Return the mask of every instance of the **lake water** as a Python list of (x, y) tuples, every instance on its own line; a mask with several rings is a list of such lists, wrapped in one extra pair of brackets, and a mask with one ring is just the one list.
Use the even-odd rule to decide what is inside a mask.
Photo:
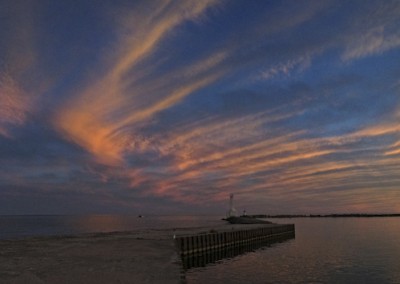
[[(235, 256), (227, 254), (229, 257), (201, 267), (188, 269), (184, 275), (188, 284), (199, 283), (353, 283), (400, 283), (400, 218), (313, 218), (269, 219), (278, 223), (296, 223), (296, 238), (277, 243)], [(142, 218), (134, 216), (91, 215), (93, 216), (0, 216), (0, 239), (11, 239), (36, 236), (76, 234), (95, 232), (127, 231), (141, 229), (152, 229), (218, 225), (224, 222), (217, 216), (146, 216)]]
[(228, 259), (223, 260), (203, 268), (194, 268), (187, 270), (186, 279), (188, 284), (197, 283), (290, 283), (400, 283), (400, 218), (296, 218), (292, 219), (272, 219), (278, 223), (296, 223), (296, 238), (263, 248)]
[(0, 239), (15, 239), (36, 236), (67, 235), (101, 232), (128, 231), (146, 229), (159, 229), (178, 228), (198, 226), (211, 226), (225, 223), (220, 216), (144, 216), (142, 219), (137, 216), (111, 215), (86, 215), (82, 216), (76, 215), (32, 215), (30, 216), (23, 215), (19, 216), (0, 216)]

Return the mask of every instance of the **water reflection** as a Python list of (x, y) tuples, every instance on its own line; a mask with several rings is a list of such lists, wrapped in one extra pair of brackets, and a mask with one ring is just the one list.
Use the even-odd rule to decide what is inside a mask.
[(228, 283), (233, 284), (250, 283), (254, 284), (279, 283), (400, 283), (399, 261), (400, 257), (400, 225), (399, 218), (300, 218), (278, 220), (283, 223), (295, 223), (296, 229), (296, 241), (285, 242), (280, 245), (275, 245), (265, 250), (258, 250), (254, 253), (249, 253), (230, 259), (221, 260), (217, 265), (209, 265), (203, 268), (193, 268), (186, 272), (185, 281), (189, 284), (205, 283), (222, 284)]
[(272, 239), (266, 240), (260, 240), (249, 243), (247, 243), (225, 248), (207, 251), (203, 253), (188, 255), (182, 255), (182, 262), (184, 270), (187, 270), (191, 268), (204, 267), (209, 264), (211, 264), (221, 260), (231, 258), (248, 252), (252, 252), (261, 248), (265, 248), (271, 246), (272, 244), (284, 242), (291, 239), (295, 238), (295, 233), (291, 234), (287, 234), (279, 238)]
[(78, 231), (83, 232), (108, 232), (128, 230), (132, 230), (136, 227), (140, 226), (142, 220), (137, 218), (133, 219), (134, 218), (128, 218), (124, 216), (112, 215), (89, 215), (85, 216), (81, 216), (75, 219), (69, 224), (73, 227)]

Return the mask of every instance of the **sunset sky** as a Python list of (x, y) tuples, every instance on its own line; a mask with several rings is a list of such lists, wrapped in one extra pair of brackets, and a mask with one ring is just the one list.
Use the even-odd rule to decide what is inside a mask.
[(400, 212), (400, 1), (305, 1), (217, 0), (147, 1), (109, 0), (104, 1), (0, 0), (0, 214), (78, 214), (97, 213), (154, 214), (226, 214), (230, 192), (234, 193), (236, 209), (250, 213), (371, 213)]

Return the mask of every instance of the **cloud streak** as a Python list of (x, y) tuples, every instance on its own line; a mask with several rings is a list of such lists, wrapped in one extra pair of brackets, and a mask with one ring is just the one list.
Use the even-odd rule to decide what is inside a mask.
[[(153, 59), (172, 31), (188, 20), (198, 17), (214, 3), (204, 3), (199, 6), (192, 3), (182, 9), (172, 9), (173, 4), (162, 5), (153, 13), (134, 20), (141, 23), (133, 33), (122, 38), (119, 50), (129, 50), (120, 54), (103, 77), (77, 96), (58, 116), (58, 127), (67, 137), (94, 155), (98, 162), (115, 167), (130, 181), (130, 187), (143, 190), (144, 196), (158, 196), (179, 201), (200, 204), (207, 198), (217, 201), (223, 199), (232, 190), (245, 194), (269, 192), (269, 188), (279, 188), (283, 191), (306, 191), (324, 186), (324, 180), (329, 179), (333, 186), (351, 186), (349, 180), (362, 176), (368, 184), (366, 173), (371, 173), (368, 154), (350, 160), (342, 157), (349, 153), (381, 151), (382, 158), (376, 158), (378, 164), (388, 162), (383, 156), (397, 154), (390, 146), (366, 148), (358, 146), (366, 139), (379, 139), (384, 136), (398, 135), (397, 124), (380, 124), (355, 131), (342, 136), (309, 139), (310, 129), (291, 132), (275, 129), (274, 125), (300, 117), (309, 112), (302, 93), (302, 99), (292, 105), (300, 109), (292, 114), (261, 110), (253, 114), (243, 115), (239, 112), (234, 119), (224, 119), (219, 115), (209, 117), (190, 124), (180, 123), (180, 127), (147, 135), (140, 132), (152, 125), (159, 124), (158, 115), (177, 106), (188, 96), (248, 68), (248, 56), (255, 56), (258, 52), (248, 53), (233, 65), (229, 59), (240, 49), (246, 46), (246, 42), (223, 47), (184, 66), (168, 70), (158, 78), (154, 76), (161, 65)], [(371, 25), (370, 31), (357, 40), (350, 42), (342, 41), (346, 52), (341, 56), (345, 60), (351, 60), (383, 52), (397, 46), (389, 43), (394, 41), (384, 39), (384, 29)], [(299, 53), (296, 59), (290, 55), (261, 73), (264, 79), (271, 79), (281, 73), (289, 78), (295, 68), (302, 70), (311, 64), (310, 54), (317, 54), (332, 47), (328, 43)], [(293, 22), (274, 30), (256, 31), (260, 37), (283, 30), (296, 28), (317, 15), (313, 12), (300, 16)], [(143, 66), (145, 71), (139, 71), (138, 66)], [(314, 10), (321, 12), (326, 6)], [(354, 188), (361, 188), (354, 182)]]
[(13, 127), (17, 127), (23, 125), (27, 119), (27, 115), (31, 107), (30, 101), (28, 96), (21, 88), (16, 81), (11, 78), (8, 74), (4, 74), (0, 78), (0, 102), (1, 100), (0, 109), (0, 134), (6, 137), (11, 138), (12, 136), (11, 132)]
[[(212, 5), (213, 1), (187, 1), (180, 5), (175, 2), (163, 2), (153, 13), (146, 15), (139, 15), (139, 18), (134, 18), (134, 24), (128, 21), (125, 25), (131, 25), (139, 23), (133, 35), (129, 35), (121, 40), (121, 53), (114, 62), (104, 76), (94, 82), (93, 86), (88, 87), (73, 99), (61, 112), (57, 118), (57, 125), (68, 138), (86, 149), (97, 157), (100, 162), (111, 164), (121, 163), (123, 154), (132, 142), (131, 138), (134, 134), (126, 134), (124, 130), (150, 118), (155, 114), (175, 104), (193, 92), (215, 80), (219, 75), (208, 75), (197, 78), (191, 78), (178, 86), (170, 86), (163, 90), (161, 94), (157, 95), (161, 90), (153, 90), (155, 96), (160, 98), (156, 101), (150, 101), (143, 105), (138, 101), (140, 107), (134, 108), (128, 113), (121, 114), (127, 101), (132, 105), (136, 104), (141, 93), (140, 86), (127, 89), (123, 86), (129, 84), (129, 79), (125, 79), (128, 72), (133, 72), (132, 76), (134, 79), (136, 65), (150, 56), (154, 53), (162, 39), (175, 27), (183, 22), (200, 16), (202, 12)], [(194, 66), (194, 75), (214, 62), (215, 58), (209, 58), (206, 62), (206, 66)]]
[[(9, 56), (1, 58), (9, 67), (0, 66), (0, 162), (8, 167), (0, 174), (0, 196), (27, 196), (31, 185), (36, 195), (74, 203), (80, 195), (95, 200), (94, 208), (127, 211), (149, 208), (182, 211), (193, 210), (218, 212), (231, 191), (239, 196), (240, 206), (261, 212), (290, 213), (336, 212), (349, 210), (382, 211), (398, 211), (399, 135), (398, 65), (394, 60), (399, 54), (399, 30), (400, 6), (397, 1), (340, 3), (328, 1), (270, 1), (261, 3), (210, 1), (142, 1), (114, 3), (105, 1), (97, 8), (83, 2), (76, 7), (70, 4), (39, 5), (29, 27), (21, 26), (22, 31), (8, 34), (9, 38), (23, 38), (30, 51), (26, 59)], [(12, 49), (10, 40), (0, 45), (0, 51)], [(24, 9), (13, 7), (22, 18)], [(3, 17), (10, 27), (14, 21)]]

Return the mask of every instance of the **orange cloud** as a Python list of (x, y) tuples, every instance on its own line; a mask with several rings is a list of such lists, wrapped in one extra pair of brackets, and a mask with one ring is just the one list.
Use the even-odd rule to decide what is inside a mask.
[[(140, 124), (145, 123), (157, 113), (178, 103), (185, 97), (214, 81), (221, 76), (222, 73), (202, 74), (206, 70), (219, 63), (224, 57), (223, 53), (218, 53), (199, 63), (195, 64), (180, 71), (187, 72), (193, 76), (178, 84), (166, 86), (167, 80), (152, 80), (151, 86), (141, 85), (132, 85), (132, 81), (126, 76), (128, 72), (131, 79), (144, 73), (135, 69), (137, 63), (146, 59), (158, 48), (158, 44), (167, 36), (168, 32), (184, 21), (198, 17), (209, 7), (213, 5), (215, 1), (186, 1), (178, 5), (173, 3), (162, 5), (151, 14), (145, 13), (134, 19), (139, 23), (134, 31), (121, 39), (119, 50), (120, 54), (116, 56), (116, 61), (110, 65), (104, 75), (100, 75), (93, 84), (85, 88), (80, 92), (61, 110), (57, 116), (55, 125), (63, 134), (67, 138), (92, 153), (99, 162), (112, 165), (117, 165), (123, 163), (123, 154), (134, 150), (131, 146), (135, 144), (135, 128)], [(152, 96), (148, 96), (147, 88), (152, 87)], [(127, 25), (132, 23), (126, 21)]]
[[(175, 167), (174, 177), (164, 182), (157, 194), (164, 194), (177, 190), (188, 184), (195, 184), (200, 180), (216, 188), (221, 192), (237, 191), (245, 195), (272, 194), (271, 189), (276, 197), (288, 193), (313, 191), (326, 188), (327, 186), (346, 189), (350, 192), (361, 192), (365, 186), (372, 187), (378, 186), (381, 181), (371, 182), (370, 177), (376, 175), (380, 178), (395, 176), (399, 169), (396, 159), (387, 159), (382, 155), (371, 161), (369, 156), (346, 159), (342, 158), (336, 162), (324, 157), (342, 153), (354, 153), (354, 143), (358, 143), (365, 137), (380, 137), (381, 135), (396, 134), (397, 128), (393, 125), (376, 125), (343, 136), (297, 140), (296, 135), (279, 136), (268, 139), (264, 136), (263, 141), (247, 143), (240, 147), (227, 147), (224, 151), (211, 150), (202, 143), (223, 137), (234, 145), (240, 144), (240, 140), (233, 135), (235, 127), (246, 129), (246, 122), (251, 127), (250, 121), (242, 120), (242, 124), (224, 124), (225, 130), (213, 132), (213, 127), (199, 125), (187, 132), (182, 133), (174, 139), (174, 143), (189, 143), (191, 150), (188, 154), (175, 153), (179, 158)], [(379, 153), (386, 145), (367, 146), (360, 145), (358, 151), (375, 151)], [(251, 181), (256, 176), (257, 183), (247, 185), (243, 188), (239, 185), (246, 181)], [(205, 176), (210, 175), (215, 177), (208, 181)], [(217, 123), (214, 129), (221, 129)], [(261, 133), (260, 128), (254, 131)], [(380, 171), (381, 168), (385, 168), (385, 172)], [(352, 145), (351, 150), (346, 145)], [(322, 190), (320, 194), (326, 194)]]
[[(214, 200), (225, 199), (229, 191), (239, 191), (249, 198), (258, 198), (264, 194), (278, 198), (284, 194), (298, 194), (302, 192), (310, 198), (321, 193), (317, 190), (329, 187), (352, 188), (353, 192), (362, 192), (365, 185), (363, 179), (379, 172), (379, 167), (383, 165), (388, 171), (387, 175), (395, 173), (398, 169), (395, 164), (398, 144), (388, 145), (380, 143), (365, 147), (360, 141), (365, 138), (378, 139), (382, 136), (397, 134), (400, 130), (398, 123), (377, 124), (345, 135), (319, 138), (304, 138), (308, 130), (289, 133), (284, 129), (276, 130), (273, 126), (275, 122), (291, 118), (299, 113), (283, 114), (281, 109), (255, 113), (228, 120), (217, 115), (194, 122), (183, 122), (180, 128), (170, 130), (161, 137), (153, 133), (151, 137), (142, 137), (141, 130), (152, 123), (157, 114), (173, 107), (192, 94), (212, 84), (230, 72), (223, 63), (230, 55), (230, 50), (221, 50), (193, 59), (182, 67), (177, 67), (161, 76), (155, 76), (158, 62), (153, 62), (152, 57), (162, 46), (163, 42), (182, 22), (199, 18), (210, 7), (214, 5), (214, 1), (186, 1), (177, 6), (174, 2), (163, 1), (152, 13), (139, 14), (125, 19), (122, 36), (116, 46), (109, 62), (102, 70), (107, 70), (82, 87), (58, 113), (55, 125), (64, 136), (93, 155), (98, 162), (115, 167), (111, 174), (128, 179), (131, 188), (146, 188), (146, 194), (166, 197), (185, 202), (198, 202), (205, 199)], [(303, 57), (298, 60), (289, 60), (266, 73), (267, 77), (279, 72), (286, 73), (297, 66), (308, 62), (309, 57)], [(142, 158), (145, 153), (154, 150), (158, 156), (141, 166), (129, 165), (129, 157)], [(371, 151), (377, 156), (371, 163), (369, 155), (350, 157), (352, 152)], [(348, 56), (352, 58), (369, 51), (361, 51)], [(160, 176), (154, 172), (154, 167), (159, 167)], [(168, 161), (159, 162), (160, 157)], [(341, 156), (332, 160), (334, 155)]]
[[(345, 156), (360, 151), (373, 151), (379, 154), (390, 146), (383, 145), (363, 145), (360, 141), (367, 137), (379, 138), (383, 135), (397, 134), (395, 125), (375, 125), (341, 136), (306, 139), (298, 139), (307, 132), (288, 133), (267, 135), (268, 124), (286, 117), (267, 113), (260, 113), (222, 122), (216, 118), (209, 118), (189, 125), (183, 129), (176, 129), (173, 133), (169, 133), (169, 138), (158, 145), (164, 155), (173, 155), (174, 161), (164, 168), (165, 178), (160, 181), (151, 176), (146, 180), (151, 188), (147, 193), (176, 199), (197, 202), (206, 198), (191, 190), (206, 192), (207, 197), (212, 199), (223, 196), (232, 191), (241, 193), (243, 198), (265, 194), (278, 198), (282, 195), (298, 192), (306, 194), (328, 187), (343, 188), (357, 192), (363, 189), (368, 183), (377, 186), (379, 182), (373, 183), (369, 182), (369, 177), (376, 175), (389, 177), (396, 174), (399, 168), (396, 164), (396, 159), (389, 159), (382, 155), (371, 161), (369, 156), (357, 156), (350, 159)], [(336, 161), (331, 157), (341, 153), (341, 158)], [(385, 173), (380, 173), (379, 168), (385, 168)], [(252, 179), (258, 180), (253, 184)]]

